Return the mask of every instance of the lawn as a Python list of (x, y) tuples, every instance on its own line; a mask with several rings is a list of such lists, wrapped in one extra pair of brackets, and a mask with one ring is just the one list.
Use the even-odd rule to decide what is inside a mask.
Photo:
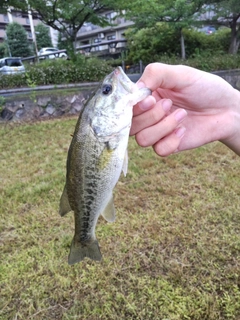
[(151, 148), (140, 148), (131, 137), (129, 144), (129, 168), (127, 178), (122, 177), (114, 191), (117, 221), (109, 224), (100, 216), (96, 230), (103, 257), (101, 263), (87, 259), (73, 266), (68, 266), (67, 259), (74, 230), (73, 213), (61, 218), (58, 214), (59, 200), (65, 180), (65, 165), (68, 148), (77, 118), (68, 118), (27, 124), (1, 125), (0, 130), (1, 137), (0, 150), (0, 247), (1, 252), (0, 267), (0, 319), (40, 319), (86, 320), (153, 319), (167, 320), (188, 319), (240, 319), (240, 162), (237, 156), (218, 142), (195, 150), (163, 158), (157, 157)]

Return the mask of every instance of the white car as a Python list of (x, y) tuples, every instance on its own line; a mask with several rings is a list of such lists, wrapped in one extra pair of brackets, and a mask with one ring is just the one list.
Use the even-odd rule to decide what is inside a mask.
[(66, 53), (67, 52), (62, 52), (58, 53), (59, 49), (57, 48), (52, 48), (48, 47), (46, 48), (42, 48), (38, 53), (39, 59), (49, 59), (62, 58), (67, 59), (68, 57)]
[(0, 74), (4, 74), (8, 75), (12, 74), (23, 73), (25, 72), (25, 68), (21, 60), (21, 58), (17, 57), (8, 57), (0, 59)]

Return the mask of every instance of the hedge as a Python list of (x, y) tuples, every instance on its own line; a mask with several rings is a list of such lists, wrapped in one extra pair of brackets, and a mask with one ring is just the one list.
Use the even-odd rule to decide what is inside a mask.
[(42, 85), (52, 85), (74, 83), (85, 82), (89, 82), (100, 81), (106, 74), (110, 73), (114, 69), (107, 62), (94, 58), (90, 59), (86, 59), (79, 57), (73, 61), (67, 60), (55, 59), (57, 60), (47, 60), (34, 65), (26, 65), (26, 71), (24, 74), (8, 75), (2, 75), (0, 78), (0, 89), (14, 88), (19, 87), (32, 87)]
[[(52, 85), (73, 83), (101, 81), (105, 75), (109, 73), (118, 65), (122, 63), (121, 59), (106, 61), (94, 58), (86, 59), (79, 57), (76, 61), (60, 60), (50, 60), (42, 62), (38, 64), (26, 66), (26, 71), (24, 74), (8, 75), (4, 75), (0, 76), (0, 89), (5, 89), (23, 87), (33, 87), (41, 85)], [(155, 57), (153, 62), (159, 62), (171, 64), (184, 64), (206, 71), (212, 71), (232, 69), (236, 69), (240, 67), (240, 55), (220, 54), (210, 55), (206, 52), (197, 53), (196, 51), (195, 57), (183, 60), (176, 56), (160, 55)]]

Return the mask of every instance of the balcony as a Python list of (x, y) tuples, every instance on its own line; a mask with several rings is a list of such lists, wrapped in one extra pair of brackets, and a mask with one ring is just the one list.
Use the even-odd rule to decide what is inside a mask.
[(91, 23), (87, 23), (81, 28), (77, 34), (77, 39), (86, 38), (93, 36), (95, 34), (108, 31), (111, 30), (125, 29), (133, 25), (134, 23), (131, 21), (126, 20), (121, 18), (122, 19), (119, 18), (114, 21), (115, 24), (117, 24), (113, 26), (101, 27), (94, 25)]

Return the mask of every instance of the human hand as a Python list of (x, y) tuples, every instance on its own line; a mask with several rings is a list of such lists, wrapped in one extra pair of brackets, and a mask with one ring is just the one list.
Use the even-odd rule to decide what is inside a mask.
[(145, 147), (152, 146), (157, 154), (161, 156), (166, 156), (172, 153), (198, 147), (205, 144), (213, 141), (220, 140), (237, 153), (240, 154), (240, 93), (224, 80), (218, 76), (185, 66), (175, 66), (158, 63), (154, 63), (147, 66), (141, 78), (138, 82), (139, 87), (146, 86), (152, 90), (152, 95), (136, 105), (133, 110), (133, 119), (130, 134), (136, 136), (136, 140), (138, 144)]

